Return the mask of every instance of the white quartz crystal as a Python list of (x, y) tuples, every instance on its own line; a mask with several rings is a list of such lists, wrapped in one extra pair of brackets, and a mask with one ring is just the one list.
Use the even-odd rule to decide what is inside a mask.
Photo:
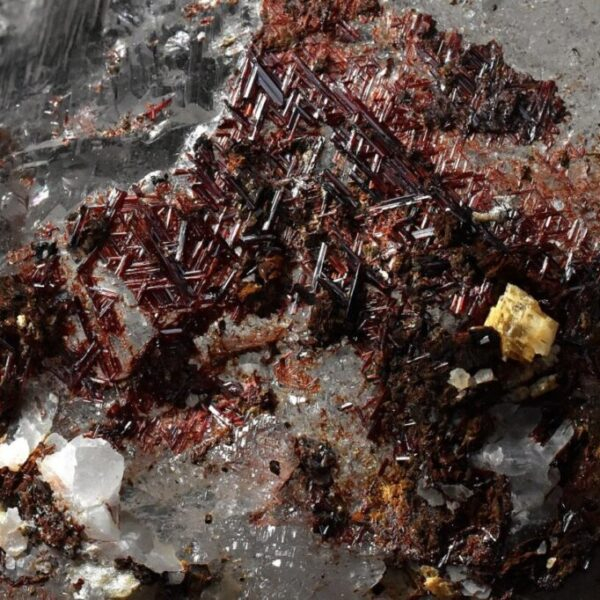
[(451, 371), (449, 376), (448, 383), (457, 389), (461, 391), (466, 389), (470, 387), (471, 383), (471, 377), (469, 373), (465, 370), (461, 368), (456, 368)]
[(58, 450), (40, 461), (39, 466), (42, 477), (63, 500), (73, 515), (85, 528), (86, 534), (103, 556), (114, 559), (128, 557), (156, 572), (180, 572), (182, 567), (173, 547), (158, 540), (151, 529), (124, 514), (119, 517), (119, 496), (124, 470), (124, 458), (104, 439), (79, 436), (69, 442), (54, 433), (48, 439)]
[(182, 571), (181, 564), (176, 555), (173, 546), (162, 542), (158, 540), (151, 529), (129, 515), (123, 513), (121, 521), (121, 539), (119, 543), (119, 548), (122, 556), (128, 556), (157, 573)]
[(23, 553), (27, 547), (27, 537), (21, 532), (21, 528), (24, 523), (21, 518), (16, 508), (10, 508), (6, 511), (0, 511), (0, 546), (7, 556), (13, 557), (17, 557)]
[(124, 470), (124, 459), (108, 442), (100, 438), (88, 438), (78, 436), (55, 453), (47, 456), (40, 463), (40, 471), (44, 479), (72, 506), (81, 511), (105, 505), (114, 506), (118, 504), (119, 493)]
[(40, 472), (43, 478), (66, 503), (79, 522), (86, 527), (87, 534), (90, 538), (104, 540), (119, 540), (119, 530), (112, 513), (118, 512), (119, 495), (124, 469), (124, 459), (108, 442), (100, 438), (87, 438), (80, 436), (67, 443), (54, 434), (48, 441), (56, 444), (59, 448), (56, 452), (45, 457), (40, 463)]
[(71, 582), (74, 583), (83, 580), (83, 585), (78, 591), (74, 593), (74, 598), (78, 600), (115, 599), (128, 598), (139, 587), (140, 583), (131, 572), (123, 571), (119, 571), (111, 566), (104, 566), (87, 563), (73, 570), (70, 575)]
[(58, 399), (53, 393), (47, 395), (47, 401), (42, 404), (39, 398), (33, 397), (26, 398), (22, 408), (17, 428), (11, 441), (0, 444), (0, 468), (8, 468), (16, 472), (26, 462), (30, 455), (44, 439), (49, 432), (57, 409)]
[(16, 471), (25, 463), (29, 456), (31, 449), (26, 439), (22, 438), (18, 438), (11, 442), (0, 444), (0, 468), (8, 467), (11, 470)]
[(88, 508), (83, 510), (78, 514), (80, 522), (85, 526), (87, 536), (92, 539), (109, 541), (120, 539), (120, 533), (119, 528), (116, 523), (110, 508), (105, 505), (101, 505)]

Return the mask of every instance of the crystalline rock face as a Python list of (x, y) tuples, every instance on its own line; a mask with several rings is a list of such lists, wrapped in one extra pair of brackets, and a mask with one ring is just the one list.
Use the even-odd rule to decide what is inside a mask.
[(484, 325), (494, 328), (500, 333), (502, 342), (502, 349), (504, 357), (522, 361), (531, 362), (536, 355), (549, 356), (558, 328), (558, 323), (547, 315), (543, 313), (537, 301), (518, 287), (512, 284), (508, 284), (506, 290), (497, 303), (491, 310)]

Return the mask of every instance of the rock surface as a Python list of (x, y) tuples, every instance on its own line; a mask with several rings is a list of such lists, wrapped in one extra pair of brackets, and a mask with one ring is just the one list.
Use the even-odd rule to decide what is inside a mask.
[[(393, 568), (418, 563), (414, 583), (418, 589), (484, 598), (555, 586), (586, 560), (597, 534), (593, 453), (597, 437), (595, 350), (595, 263), (588, 261), (598, 233), (586, 199), (599, 188), (593, 156), (555, 136), (565, 111), (556, 89), (541, 70), (532, 79), (509, 68), (497, 43), (471, 47), (421, 14), (377, 17), (377, 3), (295, 2), (265, 2), (263, 30), (250, 53), (244, 51), (258, 12), (254, 2), (90, 2), (55, 4), (30, 16), (65, 28), (73, 47), (90, 43), (82, 65), (75, 54), (53, 64), (64, 43), (42, 35), (43, 55), (22, 85), (42, 89), (13, 110), (17, 122), (41, 99), (46, 116), (12, 139), (0, 134), (0, 161), (8, 160), (9, 180), (0, 180), (3, 207), (13, 233), (49, 216), (60, 227), (44, 229), (2, 272), (31, 286), (0, 286), (1, 308), (0, 406), (9, 426), (1, 473), (4, 504), (27, 518), (28, 554), (5, 566), (10, 579), (50, 593), (97, 597), (101, 587), (114, 583), (114, 593), (153, 592), (191, 597), (364, 597), (367, 593), (394, 596)], [(523, 287), (559, 323), (558, 345), (528, 345), (524, 362), (501, 359), (502, 333), (481, 325), (509, 282)], [(48, 372), (61, 393), (52, 436), (38, 420), (12, 421), (25, 385), (43, 387)], [(510, 14), (525, 14), (537, 5), (426, 2), (448, 19), (464, 14), (467, 30), (488, 19), (484, 33)], [(4, 98), (18, 97), (20, 83), (0, 76)], [(59, 82), (74, 75), (83, 82), (65, 95)], [(229, 72), (227, 108), (217, 97)], [(107, 184), (114, 190), (93, 193), (80, 205), (81, 194)], [(528, 302), (537, 319), (548, 325), (538, 305)]]

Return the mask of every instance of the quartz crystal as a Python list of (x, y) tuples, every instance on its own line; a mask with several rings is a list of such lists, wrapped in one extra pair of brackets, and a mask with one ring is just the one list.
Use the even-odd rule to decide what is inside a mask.
[(141, 584), (132, 573), (125, 571), (120, 571), (111, 566), (105, 566), (90, 564), (84, 564), (71, 571), (70, 576), (71, 580), (75, 585), (79, 580), (83, 582), (82, 586), (75, 592), (74, 597), (77, 600), (96, 600), (129, 598)]
[(454, 368), (450, 373), (448, 381), (451, 385), (460, 391), (467, 389), (471, 384), (471, 376), (468, 372), (461, 368)]
[[(581, 120), (566, 117), (584, 88), (572, 72), (592, 73), (595, 6), (582, 20), (579, 4), (550, 0), (521, 3), (351, 0), (25, 0), (0, 3), (0, 482), (3, 511), (0, 595), (27, 593), (60, 598), (301, 598), (510, 597), (535, 587), (550, 590), (585, 565), (597, 542), (599, 333), (598, 198), (600, 167), (596, 152), (573, 134)], [(560, 60), (550, 62), (545, 52), (558, 37)], [(576, 19), (577, 39), (557, 35)], [(444, 17), (440, 21), (411, 7), (428, 7)]]
[(41, 475), (65, 501), (80, 523), (86, 527), (86, 533), (94, 539), (115, 540), (119, 538), (119, 531), (111, 511), (118, 507), (119, 495), (124, 468), (124, 458), (112, 448), (108, 442), (99, 438), (91, 439), (80, 436), (67, 443), (53, 439), (62, 446), (58, 451), (43, 458), (39, 466)]
[(28, 543), (27, 538), (20, 530), (24, 524), (16, 508), (9, 508), (5, 511), (0, 510), (0, 547), (6, 555), (14, 558), (20, 556), (27, 548)]
[(51, 430), (53, 420), (58, 404), (58, 399), (55, 394), (51, 393), (41, 399), (31, 395), (23, 405), (17, 428), (11, 441), (0, 444), (0, 468), (7, 467), (16, 472), (26, 461), (30, 455)]
[(484, 447), (472, 457), (473, 464), (508, 476), (511, 482), (512, 498), (513, 527), (517, 528), (543, 521), (554, 513), (557, 502), (556, 487), (558, 483), (558, 473), (552, 465), (557, 455), (573, 437), (575, 431), (572, 423), (565, 421), (559, 425), (550, 438), (543, 444), (536, 441), (533, 436), (533, 432), (541, 417), (539, 409), (501, 405), (494, 408), (493, 413), (497, 420), (496, 432)]
[(115, 506), (118, 500), (124, 468), (124, 458), (109, 445), (104, 439), (78, 436), (57, 451), (43, 458), (40, 463), (40, 470), (44, 479), (76, 509), (83, 510), (105, 505)]
[(39, 466), (42, 476), (65, 502), (69, 510), (84, 527), (87, 537), (95, 543), (102, 554), (115, 558), (132, 558), (158, 573), (181, 570), (181, 565), (172, 547), (159, 541), (148, 527), (125, 515), (119, 515), (120, 501), (119, 497), (124, 470), (124, 458), (104, 439), (79, 436), (68, 442), (53, 434), (48, 441), (57, 445), (59, 450), (41, 459)]

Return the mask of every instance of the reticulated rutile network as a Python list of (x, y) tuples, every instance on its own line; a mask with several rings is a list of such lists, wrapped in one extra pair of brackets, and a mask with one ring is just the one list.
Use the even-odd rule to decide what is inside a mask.
[[(12, 254), (15, 273), (0, 280), (0, 408), (7, 419), (15, 412), (26, 380), (49, 371), (83, 401), (110, 404), (90, 434), (124, 449), (129, 443), (146, 449), (167, 446), (177, 452), (192, 449), (199, 464), (205, 452), (258, 414), (277, 412), (271, 385), (255, 376), (226, 386), (219, 377), (231, 359), (246, 352), (269, 349), (273, 383), (319, 395), (319, 379), (310, 374), (310, 361), (279, 353), (278, 343), (289, 337), (285, 319), (305, 319), (301, 346), (316, 356), (340, 344), (352, 346), (361, 358), (363, 377), (376, 392), (364, 406), (353, 406), (380, 463), (363, 489), (339, 484), (336, 452), (316, 434), (295, 439), (296, 471), (272, 502), (307, 504), (313, 530), (328, 543), (360, 544), (367, 538), (391, 565), (413, 565), (416, 585), (437, 596), (507, 597), (527, 587), (553, 588), (586, 561), (598, 539), (598, 348), (597, 224), (589, 217), (599, 185), (597, 161), (576, 145), (555, 142), (567, 114), (554, 82), (538, 81), (507, 66), (500, 44), (466, 45), (458, 33), (439, 31), (431, 17), (412, 11), (395, 14), (370, 1), (283, 2), (264, 0), (264, 23), (227, 88), (226, 111), (213, 132), (198, 138), (184, 165), (147, 184), (97, 194), (84, 201), (65, 221), (38, 231), (35, 243)], [(3, 470), (3, 503), (18, 507), (29, 500), (19, 475)], [(81, 534), (75, 522), (60, 523), (64, 537), (39, 534), (44, 543), (59, 545)], [(46, 488), (40, 515), (32, 517), (40, 531), (53, 527), (43, 511), (54, 511), (51, 493)], [(22, 467), (32, 487), (41, 478), (36, 464), (45, 447)], [(265, 326), (228, 338), (227, 327), (252, 320)], [(530, 489), (516, 464), (540, 473)], [(169, 106), (161, 104), (147, 119), (155, 120)], [(197, 341), (216, 338), (202, 351)]]

